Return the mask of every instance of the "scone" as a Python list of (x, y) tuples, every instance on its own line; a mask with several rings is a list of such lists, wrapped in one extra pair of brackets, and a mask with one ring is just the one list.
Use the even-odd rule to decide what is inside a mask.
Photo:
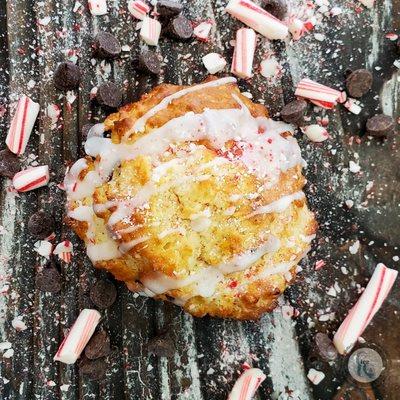
[(265, 108), (252, 102), (239, 91), (234, 78), (212, 79), (201, 84), (188, 87), (164, 84), (157, 87), (139, 101), (128, 105), (106, 119), (102, 128), (111, 133), (111, 138), (91, 136), (85, 144), (86, 158), (77, 161), (68, 172), (65, 179), (68, 201), (68, 215), (71, 226), (86, 244), (88, 255), (95, 266), (112, 272), (117, 279), (125, 281), (130, 289), (144, 295), (176, 303), (195, 316), (211, 315), (225, 318), (255, 319), (275, 307), (277, 298), (295, 278), (297, 264), (309, 249), (316, 230), (316, 222), (308, 207), (302, 190), (305, 180), (301, 172), (303, 162), (298, 144), (291, 134), (289, 125), (269, 119)]

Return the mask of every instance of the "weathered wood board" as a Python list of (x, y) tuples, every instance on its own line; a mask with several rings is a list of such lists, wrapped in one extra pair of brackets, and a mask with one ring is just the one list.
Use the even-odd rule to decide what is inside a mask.
[[(333, 332), (339, 324), (378, 261), (397, 269), (399, 255), (400, 153), (396, 135), (382, 142), (365, 137), (363, 130), (367, 117), (378, 111), (399, 118), (400, 73), (393, 63), (397, 56), (394, 43), (385, 37), (388, 32), (400, 33), (400, 0), (377, 0), (373, 9), (367, 10), (356, 0), (332, 0), (328, 9), (338, 5), (344, 11), (336, 17), (324, 17), (314, 31), (325, 35), (319, 42), (312, 31), (296, 42), (271, 42), (259, 37), (256, 66), (266, 57), (275, 57), (282, 67), (281, 75), (268, 79), (258, 73), (248, 82), (240, 82), (242, 89), (266, 104), (275, 116), (282, 104), (293, 98), (293, 85), (304, 76), (337, 88), (343, 87), (345, 69), (367, 68), (374, 72), (373, 90), (362, 99), (363, 110), (357, 117), (342, 107), (312, 116), (329, 116), (330, 139), (319, 146), (298, 135), (307, 162), (308, 198), (318, 217), (320, 229), (312, 251), (304, 261), (299, 283), (287, 291), (282, 301), (295, 307), (301, 314), (295, 319), (285, 318), (280, 309), (256, 322), (223, 321), (209, 318), (195, 319), (173, 306), (134, 296), (120, 283), (117, 302), (103, 314), (102, 324), (110, 333), (114, 350), (106, 380), (96, 383), (79, 374), (78, 367), (54, 363), (53, 357), (66, 329), (70, 327), (80, 310), (89, 305), (88, 288), (103, 273), (93, 270), (80, 242), (63, 223), (65, 194), (56, 185), (62, 181), (65, 169), (82, 152), (80, 130), (85, 123), (106, 117), (90, 99), (90, 90), (105, 79), (113, 80), (125, 88), (125, 103), (134, 100), (160, 82), (193, 83), (200, 81), (207, 75), (200, 58), (208, 52), (218, 51), (231, 60), (234, 33), (241, 24), (223, 12), (227, 0), (185, 0), (186, 14), (193, 20), (210, 19), (215, 22), (210, 43), (191, 41), (185, 44), (162, 38), (158, 50), (164, 59), (164, 71), (157, 79), (137, 74), (131, 61), (141, 48), (136, 23), (128, 13), (126, 0), (108, 0), (109, 14), (99, 17), (90, 16), (85, 0), (78, 12), (74, 12), (75, 0), (2, 0), (0, 4), (0, 102), (7, 110), (0, 118), (0, 140), (4, 141), (12, 114), (12, 104), (23, 92), (41, 104), (41, 113), (24, 158), (24, 165), (49, 164), (51, 171), (51, 184), (46, 188), (20, 195), (10, 190), (10, 181), (2, 179), (0, 196), (0, 342), (11, 341), (14, 354), (11, 358), (0, 357), (0, 398), (4, 400), (19, 399), (64, 400), (87, 399), (164, 399), (222, 400), (226, 398), (245, 361), (264, 370), (268, 376), (258, 392), (257, 399), (398, 399), (400, 388), (400, 291), (398, 282), (388, 300), (363, 337), (384, 356), (386, 368), (381, 377), (369, 387), (357, 385), (348, 375), (344, 357), (330, 366), (313, 356), (313, 337), (316, 332)], [(60, 294), (43, 294), (35, 285), (36, 266), (45, 261), (34, 251), (34, 239), (27, 233), (26, 224), (30, 215), (40, 209), (52, 213), (58, 222), (56, 243), (64, 239), (73, 240), (75, 255), (71, 264), (58, 263), (63, 276), (63, 288)], [(81, 87), (71, 105), (53, 86), (52, 75), (57, 63), (75, 54), (85, 75)], [(111, 30), (129, 49), (121, 59), (111, 63), (92, 63), (92, 37), (99, 30)], [(147, 340), (166, 329), (172, 333), (177, 349), (174, 359), (158, 359), (146, 352)], [(309, 367), (321, 368), (327, 376), (321, 384), (314, 386), (305, 378)], [(62, 107), (61, 117), (54, 129), (44, 111), (50, 103)], [(10, 323), (17, 316), (22, 316), (28, 329), (18, 333)], [(302, 1), (290, 0), (292, 12), (299, 13), (306, 8)], [(353, 175), (348, 168), (350, 159), (360, 164), (361, 172)], [(358, 239), (362, 245), (356, 255), (350, 254), (348, 247)], [(319, 258), (325, 261), (326, 267), (316, 273), (313, 267)], [(336, 283), (336, 296), (329, 296), (326, 291)], [(355, 202), (350, 210), (343, 205), (346, 199)], [(310, 1), (317, 11), (322, 2)]]

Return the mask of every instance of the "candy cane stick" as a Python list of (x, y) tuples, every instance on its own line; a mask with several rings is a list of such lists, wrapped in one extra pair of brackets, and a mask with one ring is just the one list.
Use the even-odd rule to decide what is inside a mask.
[(332, 108), (336, 105), (338, 100), (342, 98), (342, 95), (340, 91), (330, 88), (326, 86), (313, 81), (309, 79), (302, 79), (298, 84), (296, 88), (295, 94), (296, 96), (308, 99), (315, 104), (321, 107), (326, 108)]
[(128, 9), (131, 14), (136, 18), (142, 20), (143, 20), (150, 11), (150, 6), (144, 2), (140, 0), (137, 0), (133, 1), (129, 1), (128, 5)]
[(362, 334), (377, 312), (388, 295), (398, 275), (397, 271), (386, 267), (385, 265), (380, 263), (377, 266), (367, 286), (363, 293), (340, 326), (334, 337), (334, 343), (339, 353), (344, 354), (351, 350), (351, 349)]
[(43, 186), (47, 185), (49, 181), (49, 170), (47, 165), (43, 166), (35, 167), (18, 172), (13, 178), (13, 185), (18, 192), (25, 192), (36, 189)]
[(141, 29), (140, 34), (141, 39), (149, 45), (152, 46), (157, 46), (159, 39), (161, 31), (161, 26), (160, 22), (156, 20), (149, 17), (145, 17), (143, 20)]
[(256, 46), (256, 35), (254, 30), (246, 28), (242, 28), (237, 31), (236, 38), (236, 42), (231, 70), (233, 74), (241, 78), (251, 78), (253, 75), (252, 71), (253, 69), (253, 63)]
[(6, 138), (6, 143), (11, 152), (19, 155), (24, 153), (31, 134), (40, 109), (39, 104), (35, 103), (28, 97), (24, 95), (19, 99), (16, 111)]
[(281, 21), (251, 1), (249, 0), (230, 0), (229, 4), (227, 5), (226, 10), (231, 15), (269, 39), (284, 39), (288, 34), (288, 27)]
[(256, 368), (250, 368), (245, 371), (239, 378), (236, 382), (232, 390), (229, 395), (228, 400), (251, 400), (259, 386), (264, 381), (266, 377), (264, 373), (260, 369)]
[(72, 364), (76, 362), (93, 334), (100, 320), (101, 315), (97, 310), (89, 309), (83, 309), (68, 334), (64, 339), (53, 360), (62, 362), (66, 364)]

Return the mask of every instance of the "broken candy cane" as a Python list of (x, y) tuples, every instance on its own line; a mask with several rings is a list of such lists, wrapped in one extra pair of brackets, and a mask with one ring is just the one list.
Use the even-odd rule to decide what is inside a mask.
[(300, 128), (303, 132), (311, 141), (316, 142), (322, 142), (329, 138), (329, 135), (327, 130), (323, 127), (317, 124), (314, 124)]
[(194, 36), (203, 41), (207, 41), (208, 38), (212, 27), (212, 23), (210, 22), (205, 22), (202, 22), (194, 28), (193, 32)]
[(46, 185), (49, 181), (49, 170), (47, 165), (41, 166), (29, 168), (25, 170), (19, 172), (14, 176), (12, 181), (15, 188), (18, 192), (25, 192), (39, 188)]
[(101, 316), (98, 311), (91, 309), (83, 309), (68, 334), (64, 339), (53, 360), (62, 362), (66, 364), (72, 364), (76, 362), (93, 334), (99, 322)]
[(284, 39), (288, 34), (288, 27), (281, 21), (251, 1), (249, 0), (230, 0), (229, 4), (227, 5), (226, 10), (231, 15), (269, 39), (271, 40), (276, 39)]
[(58, 255), (59, 258), (63, 261), (67, 263), (71, 262), (73, 251), (73, 246), (71, 242), (67, 240), (65, 240), (57, 245), (54, 250), (52, 254)]
[(210, 74), (215, 74), (221, 71), (225, 68), (226, 64), (226, 61), (220, 54), (216, 53), (209, 53), (202, 58), (203, 64)]
[(357, 302), (349, 312), (347, 316), (340, 326), (334, 337), (333, 341), (339, 353), (344, 354), (351, 350), (358, 339), (362, 334), (377, 312), (388, 295), (398, 275), (397, 271), (386, 267), (383, 263), (379, 263), (376, 268), (366, 288)]
[(161, 31), (161, 26), (160, 22), (156, 20), (149, 17), (145, 17), (143, 20), (142, 25), (140, 32), (140, 36), (142, 40), (146, 43), (151, 46), (157, 46), (159, 39)]
[(235, 75), (241, 78), (251, 78), (253, 75), (253, 63), (256, 46), (256, 33), (251, 29), (246, 28), (242, 28), (237, 31), (236, 36), (236, 42), (233, 57), (231, 72)]
[(89, 0), (88, 3), (91, 14), (95, 16), (99, 16), (107, 14), (108, 10), (107, 9), (107, 4), (106, 0)]
[(136, 18), (142, 20), (143, 20), (150, 11), (150, 6), (144, 2), (140, 0), (137, 0), (133, 1), (129, 1), (128, 5), (128, 9), (131, 14)]
[(264, 373), (260, 369), (256, 368), (249, 368), (251, 369), (246, 369), (236, 382), (232, 390), (229, 395), (228, 400), (250, 400), (254, 395), (260, 384), (264, 381), (266, 377)]
[(28, 97), (24, 95), (19, 99), (16, 111), (6, 138), (6, 144), (11, 152), (19, 155), (24, 153), (40, 109), (39, 104), (35, 103)]
[(333, 108), (337, 103), (338, 100), (342, 98), (341, 92), (318, 83), (304, 77), (298, 84), (296, 88), (295, 95), (309, 100), (315, 104), (321, 107), (329, 109)]
[(344, 107), (346, 108), (352, 113), (356, 115), (357, 115), (361, 112), (362, 108), (358, 105), (354, 99), (350, 98), (344, 103)]

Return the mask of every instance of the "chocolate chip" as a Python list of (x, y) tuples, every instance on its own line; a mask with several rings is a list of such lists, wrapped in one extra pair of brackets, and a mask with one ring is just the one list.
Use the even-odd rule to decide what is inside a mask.
[(90, 360), (84, 357), (79, 364), (79, 369), (82, 374), (86, 375), (89, 379), (94, 380), (99, 380), (105, 377), (108, 367), (107, 363), (104, 358), (100, 358), (95, 360)]
[(361, 97), (368, 92), (371, 88), (373, 79), (372, 74), (367, 70), (363, 69), (359, 69), (352, 72), (347, 76), (346, 81), (346, 86), (349, 94), (352, 97), (358, 98)]
[(104, 58), (108, 59), (117, 57), (121, 52), (121, 47), (120, 43), (116, 37), (112, 34), (108, 32), (99, 32), (96, 36), (93, 45), (94, 51), (96, 56), (100, 58)]
[(36, 284), (41, 291), (45, 292), (58, 293), (61, 289), (61, 277), (59, 272), (53, 267), (45, 267), (42, 271), (37, 274), (36, 279)]
[(291, 102), (285, 105), (281, 111), (281, 116), (284, 121), (288, 123), (299, 124), (303, 121), (303, 118), (307, 108), (307, 102), (304, 100), (299, 99)]
[(166, 30), (167, 34), (174, 38), (182, 40), (186, 40), (191, 38), (193, 33), (193, 28), (191, 22), (187, 18), (182, 15), (179, 15), (171, 20)]
[(162, 17), (171, 17), (180, 14), (183, 9), (182, 5), (174, 1), (166, 0), (161, 0), (157, 2), (157, 13)]
[(42, 211), (38, 211), (29, 218), (28, 225), (28, 231), (34, 236), (39, 239), (45, 239), (53, 233), (55, 229), (55, 221), (53, 217), (49, 214)]
[(138, 69), (143, 72), (150, 74), (158, 75), (160, 73), (161, 69), (161, 64), (159, 56), (154, 52), (150, 50), (145, 50), (140, 53), (138, 60)]
[(0, 176), (2, 176), (12, 179), (16, 173), (18, 173), (21, 169), (21, 165), (19, 160), (17, 156), (13, 153), (7, 149), (4, 149), (0, 151)]
[(85, 349), (85, 354), (87, 358), (92, 360), (100, 358), (109, 355), (111, 351), (110, 344), (110, 340), (109, 336), (105, 331), (101, 330), (93, 335)]
[(101, 309), (105, 309), (111, 306), (116, 300), (117, 292), (115, 285), (109, 281), (103, 280), (98, 280), (92, 287), (90, 291), (90, 297), (92, 301), (97, 307)]
[(175, 345), (173, 340), (169, 334), (163, 334), (153, 338), (148, 342), (147, 347), (148, 352), (153, 354), (159, 357), (173, 357), (175, 353)]
[(315, 337), (315, 342), (319, 354), (324, 360), (328, 361), (332, 361), (336, 359), (338, 355), (337, 351), (335, 347), (329, 337), (325, 334), (321, 333), (317, 333)]
[(384, 137), (393, 132), (395, 124), (393, 118), (390, 117), (383, 114), (378, 114), (369, 119), (368, 120), (366, 126), (367, 134), (378, 137)]
[(80, 70), (78, 66), (71, 62), (61, 62), (54, 73), (54, 83), (55, 87), (61, 90), (65, 91), (72, 90), (78, 88), (81, 78), (81, 74)]
[(119, 87), (115, 83), (111, 82), (106, 82), (99, 85), (97, 93), (96, 98), (99, 104), (106, 107), (113, 108), (117, 108), (121, 105), (123, 97), (122, 92)]
[(287, 4), (285, 0), (263, 0), (263, 6), (265, 10), (280, 20), (284, 19), (287, 13), (288, 9)]

